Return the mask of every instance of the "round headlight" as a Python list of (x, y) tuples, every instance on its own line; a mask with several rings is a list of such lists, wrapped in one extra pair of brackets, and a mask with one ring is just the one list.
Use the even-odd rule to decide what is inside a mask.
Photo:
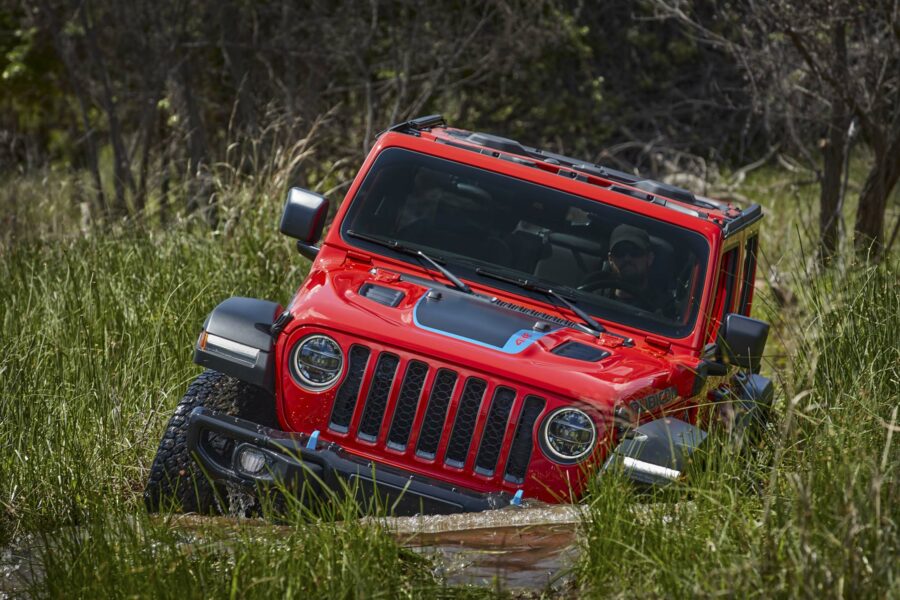
[(297, 382), (301, 387), (313, 391), (322, 391), (333, 385), (341, 375), (344, 357), (339, 345), (330, 337), (323, 335), (311, 335), (301, 340), (294, 349), (291, 362), (292, 372)]
[(584, 411), (574, 408), (562, 408), (553, 412), (545, 418), (541, 429), (540, 442), (545, 454), (554, 461), (564, 463), (574, 463), (586, 457), (593, 449), (596, 439), (596, 428), (591, 418)]

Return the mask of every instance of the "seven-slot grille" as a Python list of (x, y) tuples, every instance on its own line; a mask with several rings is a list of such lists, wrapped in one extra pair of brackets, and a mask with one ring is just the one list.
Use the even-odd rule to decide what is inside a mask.
[[(516, 484), (523, 484), (532, 453), (534, 427), (546, 404), (545, 399), (535, 395), (525, 395), (506, 385), (492, 385), (483, 378), (462, 374), (451, 368), (427, 364), (420, 360), (410, 360), (402, 365), (398, 356), (389, 352), (374, 353), (367, 347), (355, 344), (348, 351), (348, 372), (337, 391), (328, 428), (341, 433), (349, 433), (358, 439), (371, 443), (378, 441), (379, 433), (387, 427), (385, 446), (395, 451), (412, 452), (419, 457), (461, 470), (469, 462), (476, 473), (490, 477), (502, 472), (504, 480)], [(505, 442), (511, 448), (504, 464), (499, 464)], [(440, 454), (440, 441), (448, 435), (446, 449)], [(396, 397), (392, 410), (390, 399)]]

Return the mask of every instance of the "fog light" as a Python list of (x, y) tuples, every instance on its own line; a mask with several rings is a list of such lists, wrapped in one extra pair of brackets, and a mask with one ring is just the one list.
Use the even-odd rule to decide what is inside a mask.
[(237, 458), (236, 462), (240, 471), (250, 475), (257, 475), (262, 472), (267, 463), (267, 459), (265, 453), (251, 446), (244, 446), (238, 449)]

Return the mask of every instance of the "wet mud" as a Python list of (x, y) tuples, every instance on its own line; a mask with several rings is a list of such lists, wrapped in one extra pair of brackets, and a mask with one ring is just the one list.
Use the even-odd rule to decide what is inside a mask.
[(570, 571), (576, 557), (576, 531), (581, 515), (577, 506), (535, 506), (527, 508), (514, 508), (470, 514), (383, 519), (383, 523), (405, 545), (430, 557), (436, 566), (435, 574), (449, 585), (476, 585), (511, 591), (534, 592), (561, 592), (571, 585)]

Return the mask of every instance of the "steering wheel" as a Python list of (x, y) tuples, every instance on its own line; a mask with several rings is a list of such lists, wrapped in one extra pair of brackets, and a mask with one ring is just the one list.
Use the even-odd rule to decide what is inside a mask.
[(618, 289), (624, 291), (634, 297), (639, 297), (646, 292), (640, 289), (634, 283), (624, 281), (611, 277), (607, 277), (600, 279), (590, 280), (578, 286), (576, 289), (580, 291), (591, 292), (601, 289)]

